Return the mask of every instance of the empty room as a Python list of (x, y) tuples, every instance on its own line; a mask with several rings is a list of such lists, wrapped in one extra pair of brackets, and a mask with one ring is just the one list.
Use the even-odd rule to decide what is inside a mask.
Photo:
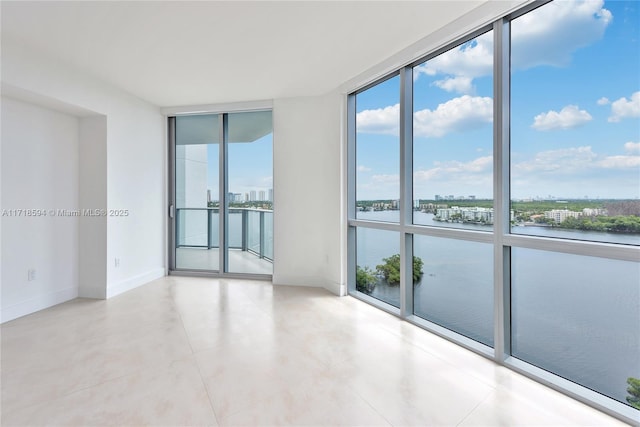
[(635, 1), (592, 0), (326, 1), (1, 1), (0, 6), (1, 66), (0, 225), (0, 424), (4, 426), (72, 425), (257, 426), (563, 426), (640, 425), (640, 5)]

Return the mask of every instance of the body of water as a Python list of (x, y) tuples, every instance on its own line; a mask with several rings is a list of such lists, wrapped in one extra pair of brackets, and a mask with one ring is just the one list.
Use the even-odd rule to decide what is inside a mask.
[[(640, 377), (640, 263), (629, 262), (513, 247), (511, 255), (511, 343), (513, 356), (625, 403), (627, 377)], [(414, 235), (414, 254), (423, 260), (423, 276), (414, 286), (414, 314), (493, 347), (493, 244)], [(386, 258), (399, 252), (400, 235), (396, 232), (358, 227), (357, 232), (357, 264), (374, 269)], [(625, 244), (639, 244), (640, 235), (599, 233), (534, 226), (513, 228), (520, 234), (559, 237), (595, 241), (608, 241)], [(370, 295), (399, 307), (399, 288), (380, 281)], [(415, 222), (491, 232), (490, 226), (435, 222), (432, 215), (416, 212)], [(359, 219), (397, 221), (398, 211), (359, 212)]]

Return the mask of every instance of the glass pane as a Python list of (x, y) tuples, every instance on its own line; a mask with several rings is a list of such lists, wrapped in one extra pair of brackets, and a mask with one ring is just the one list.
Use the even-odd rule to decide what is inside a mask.
[(248, 211), (248, 227), (247, 231), (248, 239), (248, 250), (258, 253), (260, 252), (260, 241), (261, 216), (260, 212), (256, 211)]
[(194, 116), (180, 116), (176, 118), (176, 157), (175, 161), (176, 181), (176, 269), (219, 270), (219, 143), (219, 115), (196, 115)]
[(400, 304), (399, 273), (399, 233), (390, 231), (381, 230), (358, 227), (356, 231), (357, 241), (357, 250), (356, 261), (357, 265), (356, 278), (356, 286), (357, 290), (399, 308)]
[(414, 224), (490, 231), (493, 223), (493, 158), (493, 32), (487, 32), (414, 68), (413, 157), (414, 212), (413, 219)]
[(511, 61), (511, 203), (515, 215), (511, 232), (521, 234), (638, 245), (640, 241), (640, 61), (637, 42), (640, 37), (640, 10), (636, 1), (574, 2), (559, 1), (547, 4), (513, 21), (511, 25), (512, 46)]
[(229, 227), (228, 244), (229, 248), (234, 249), (242, 249), (243, 240), (243, 214), (246, 212), (242, 209), (229, 209), (228, 214), (228, 229)]
[(273, 238), (267, 239), (267, 224), (272, 231), (273, 173), (273, 140), (272, 115), (271, 111), (259, 111), (228, 114), (228, 180), (229, 220), (228, 235), (229, 243), (228, 264), (229, 272), (257, 274), (272, 274), (272, 266), (271, 258)]
[(493, 346), (493, 248), (491, 244), (414, 235), (414, 270), (417, 280), (414, 286), (414, 313), (418, 316), (489, 346)]
[(399, 200), (400, 196), (399, 175), (400, 158), (399, 131), (399, 76), (396, 76), (356, 95), (356, 218), (362, 219), (395, 222), (399, 222)]
[(273, 260), (273, 212), (265, 212), (264, 215), (265, 216), (264, 223), (265, 234), (264, 255), (265, 259)]
[(518, 358), (620, 401), (626, 404), (627, 388), (627, 378), (632, 377), (640, 378), (640, 335), (637, 330), (640, 323), (640, 267), (639, 263), (519, 248), (512, 248), (512, 324), (512, 355)]

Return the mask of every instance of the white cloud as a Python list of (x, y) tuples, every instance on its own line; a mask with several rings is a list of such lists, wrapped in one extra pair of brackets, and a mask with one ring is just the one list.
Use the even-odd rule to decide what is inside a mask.
[(639, 153), (640, 155), (640, 142), (630, 142), (632, 141), (625, 143), (624, 146), (625, 152), (633, 154), (634, 153)]
[(438, 106), (435, 110), (425, 109), (414, 113), (414, 135), (428, 137), (441, 137), (453, 131), (462, 131), (477, 128), (492, 122), (493, 116), (493, 100), (489, 97), (473, 97), (465, 95), (460, 97), (452, 99)]
[(431, 76), (442, 74), (448, 75), (447, 78), (434, 82), (435, 85), (447, 91), (465, 94), (473, 93), (474, 89), (471, 81), (475, 78), (491, 74), (493, 65), (493, 44), (492, 33), (486, 33), (469, 42), (446, 52), (430, 60), (424, 64), (416, 67), (416, 77), (422, 73)]
[(604, 96), (597, 101), (597, 104), (603, 106), (601, 105), (606, 105), (610, 104), (610, 100)]
[[(441, 137), (448, 133), (455, 131), (462, 131), (477, 128), (487, 123), (491, 123), (493, 115), (493, 100), (489, 97), (472, 97), (467, 94), (438, 105), (435, 110), (426, 109), (414, 112), (414, 135), (426, 137)], [(366, 110), (358, 113), (356, 119), (358, 133), (365, 133), (398, 135), (399, 129), (399, 103), (395, 105), (373, 110)]]
[(383, 108), (370, 110), (365, 110), (357, 114), (356, 118), (357, 128), (358, 132), (365, 133), (384, 134), (397, 135), (399, 131), (399, 119), (400, 107), (398, 103), (397, 104)]
[(375, 183), (382, 184), (394, 184), (399, 183), (399, 175), (395, 174), (381, 174), (377, 175), (373, 175), (371, 180)]
[[(517, 194), (526, 188), (526, 194), (553, 194), (557, 191), (567, 194), (574, 194), (587, 189), (611, 196), (617, 194), (624, 197), (638, 193), (637, 182), (640, 171), (640, 155), (606, 155), (595, 153), (590, 145), (539, 152), (521, 162), (516, 159), (522, 155), (517, 153), (513, 156), (514, 162), (512, 168), (512, 187)], [(493, 158), (489, 155), (466, 162), (458, 161), (436, 162), (433, 167), (414, 171), (414, 191), (421, 195), (437, 193), (442, 194), (458, 194), (461, 188), (466, 188), (469, 194), (481, 194), (490, 196), (492, 187), (492, 176)], [(624, 148), (640, 149), (640, 144), (628, 143)]]
[(359, 200), (388, 199), (398, 199), (399, 183), (399, 175), (395, 174), (377, 174), (372, 176), (359, 178), (357, 185), (357, 196)]
[[(541, 65), (565, 66), (570, 63), (572, 53), (579, 48), (587, 46), (602, 38), (605, 30), (613, 18), (611, 12), (603, 8), (604, 0), (568, 0), (552, 2), (534, 11), (516, 19), (513, 23), (511, 31), (512, 45), (511, 62), (513, 69), (526, 69)], [(447, 79), (439, 80), (438, 86), (445, 90), (469, 94), (473, 93), (472, 79), (491, 74), (493, 61), (493, 33), (486, 33), (473, 40), (436, 57), (416, 68), (415, 79), (422, 73), (433, 76), (439, 74), (448, 75)], [(462, 77), (469, 79), (468, 84), (461, 84), (462, 80), (449, 83), (450, 79), (457, 80)]]
[[(421, 170), (414, 172), (414, 177), (416, 182), (425, 181), (446, 181), (451, 180), (455, 176), (467, 175), (474, 181), (476, 174), (484, 174), (492, 172), (493, 160), (492, 156), (484, 156), (468, 162), (453, 161), (443, 162), (435, 162), (434, 167), (426, 170)], [(473, 179), (470, 175), (474, 175)]]
[(611, 104), (611, 115), (608, 119), (609, 122), (619, 122), (625, 118), (633, 118), (640, 117), (640, 91), (631, 94), (630, 99), (623, 97), (615, 101)]
[(534, 122), (531, 127), (536, 130), (543, 131), (558, 129), (570, 129), (584, 124), (592, 120), (592, 116), (585, 110), (580, 110), (576, 105), (567, 105), (559, 112), (551, 110), (545, 113), (542, 113), (534, 117)]
[(631, 169), (640, 168), (640, 156), (636, 155), (620, 155), (616, 156), (608, 156), (603, 159), (597, 163), (597, 166), (608, 169)]
[[(593, 173), (598, 170), (608, 169), (627, 170), (640, 168), (640, 155), (621, 155), (603, 156), (599, 155), (593, 151), (591, 146), (582, 146), (563, 149), (544, 151), (537, 153), (533, 158), (514, 164), (512, 171), (515, 176), (520, 176), (524, 174), (529, 174), (552, 173), (557, 179), (559, 175), (575, 175)], [(640, 150), (640, 143), (638, 147)]]
[(542, 172), (551, 172), (565, 174), (573, 173), (577, 170), (583, 169), (587, 165), (591, 164), (597, 157), (590, 146), (582, 146), (563, 149), (538, 152), (533, 158), (514, 164), (512, 171), (516, 176), (521, 173)]
[(551, 194), (560, 195), (564, 197), (574, 197), (587, 194), (598, 197), (640, 197), (638, 182), (640, 175), (640, 155), (635, 154), (600, 154), (594, 151), (591, 146), (580, 146), (576, 147), (544, 151), (537, 153), (532, 157), (518, 153), (512, 153), (513, 165), (511, 171), (512, 180), (511, 184), (512, 196), (517, 198)]
[(428, 197), (433, 197), (434, 193), (445, 194), (458, 194), (462, 191), (482, 197), (491, 197), (493, 185), (492, 182), (492, 172), (493, 160), (492, 156), (484, 156), (466, 162), (458, 161), (434, 162), (433, 167), (415, 171), (414, 174), (414, 194), (421, 198)]
[(449, 92), (466, 93), (472, 93), (474, 90), (472, 83), (472, 78), (465, 76), (458, 76), (436, 81), (432, 84), (438, 87)]
[(605, 30), (613, 18), (610, 11), (603, 8), (604, 0), (574, 0), (570, 1), (557, 1), (548, 4), (515, 20), (511, 25), (512, 47), (511, 61), (515, 68), (524, 69), (540, 65), (565, 66), (570, 63), (572, 53), (579, 48), (587, 46), (602, 38)]
[(360, 172), (368, 172), (372, 170), (372, 169), (363, 165), (360, 165), (357, 167), (357, 171)]

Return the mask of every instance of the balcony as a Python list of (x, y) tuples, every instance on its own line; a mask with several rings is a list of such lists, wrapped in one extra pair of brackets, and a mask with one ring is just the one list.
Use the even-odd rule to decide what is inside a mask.
[[(229, 272), (253, 274), (272, 274), (273, 258), (273, 210), (246, 208), (230, 208), (228, 218), (228, 262)], [(220, 271), (219, 260), (220, 241), (219, 234), (219, 208), (182, 208), (176, 209), (176, 269)]]

